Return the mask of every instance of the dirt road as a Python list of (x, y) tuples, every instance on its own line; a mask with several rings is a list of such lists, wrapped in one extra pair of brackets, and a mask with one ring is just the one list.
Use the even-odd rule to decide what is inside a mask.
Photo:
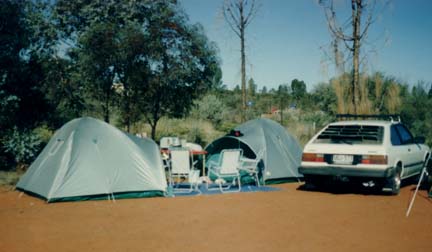
[(356, 193), (339, 193), (315, 192), (299, 190), (302, 184), (286, 184), (277, 186), (282, 190), (274, 192), (242, 193), (222, 195), (205, 195), (190, 197), (131, 199), (114, 201), (92, 201), (48, 204), (39, 199), (0, 187), (0, 251), (42, 251), (171, 251), (205, 252), (214, 251), (412, 251), (432, 251), (432, 200), (427, 197), (426, 191), (419, 191), (411, 216), (406, 218), (405, 213), (415, 186), (405, 186), (399, 196), (368, 195)]

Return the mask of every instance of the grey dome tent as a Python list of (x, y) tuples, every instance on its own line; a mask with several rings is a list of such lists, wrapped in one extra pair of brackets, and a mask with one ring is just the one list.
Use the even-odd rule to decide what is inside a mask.
[(262, 173), (262, 180), (267, 183), (292, 180), (298, 181), (303, 176), (297, 172), (301, 162), (302, 150), (296, 139), (286, 131), (286, 129), (276, 122), (269, 119), (260, 118), (248, 121), (237, 127), (229, 134), (214, 141), (205, 148), (208, 153), (208, 160), (212, 160), (216, 156), (224, 149), (239, 148), (243, 150), (243, 156), (255, 159), (257, 154), (261, 152), (263, 153), (261, 165)]
[(57, 131), (43, 150), (17, 184), (17, 189), (42, 197), (49, 202), (58, 201), (93, 199), (116, 197), (114, 198), (141, 197), (163, 195), (166, 191), (167, 185), (159, 149), (155, 142), (146, 138), (140, 138), (127, 134), (108, 124), (96, 119), (86, 117), (72, 120)]

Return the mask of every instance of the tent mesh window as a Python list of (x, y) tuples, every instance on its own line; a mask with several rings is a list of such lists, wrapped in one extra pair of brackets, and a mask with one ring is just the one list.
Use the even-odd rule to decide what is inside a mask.
[(359, 125), (330, 125), (319, 135), (315, 141), (317, 143), (345, 143), (368, 144), (381, 144), (383, 141), (383, 136), (384, 128), (381, 126)]

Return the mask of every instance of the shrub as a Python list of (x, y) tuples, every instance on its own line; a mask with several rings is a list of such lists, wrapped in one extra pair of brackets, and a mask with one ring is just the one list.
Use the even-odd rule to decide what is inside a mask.
[(195, 102), (196, 107), (192, 112), (193, 116), (200, 119), (212, 121), (213, 125), (217, 126), (221, 123), (224, 118), (224, 113), (227, 109), (223, 102), (216, 97), (215, 95), (209, 94), (204, 96), (201, 100)]
[(41, 148), (41, 141), (37, 135), (30, 131), (25, 130), (21, 131), (16, 127), (14, 127), (10, 135), (6, 136), (4, 142), (3, 140), (3, 145), (5, 152), (10, 154), (14, 157), (15, 161), (18, 165), (29, 164), (35, 159), (39, 152)]

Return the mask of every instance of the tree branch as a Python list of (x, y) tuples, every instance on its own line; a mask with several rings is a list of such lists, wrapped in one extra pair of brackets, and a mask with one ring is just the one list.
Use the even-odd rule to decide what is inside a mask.
[[(256, 7), (255, 4), (256, 1), (254, 0), (252, 0), (252, 3), (251, 8), (250, 8), (248, 13), (245, 19), (244, 24), (245, 27), (251, 22), (256, 15), (258, 11), (259, 7)], [(247, 4), (248, 3), (244, 4), (247, 5)], [(246, 1), (247, 3), (247, 0)]]
[[(234, 15), (232, 9), (229, 7), (227, 7), (223, 6), (223, 14), (226, 21), (233, 32), (239, 37), (241, 36), (239, 31), (240, 29), (239, 23), (235, 16)], [(229, 13), (229, 17), (228, 15)]]

